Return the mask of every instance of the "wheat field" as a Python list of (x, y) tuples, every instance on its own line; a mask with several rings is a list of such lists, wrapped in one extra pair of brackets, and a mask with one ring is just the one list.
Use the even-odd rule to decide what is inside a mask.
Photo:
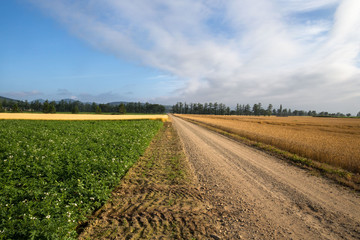
[(146, 115), (148, 114), (140, 115), (118, 115), (84, 114), (52, 114), (32, 113), (0, 113), (0, 119), (9, 119), (40, 120), (140, 120), (145, 119), (167, 121), (169, 116), (165, 115)]
[(265, 143), (301, 156), (348, 170), (355, 173), (360, 173), (360, 119), (338, 118), (291, 117), (277, 117), (233, 116), (195, 115), (178, 115), (184, 118), (195, 120), (212, 126), (256, 141)]

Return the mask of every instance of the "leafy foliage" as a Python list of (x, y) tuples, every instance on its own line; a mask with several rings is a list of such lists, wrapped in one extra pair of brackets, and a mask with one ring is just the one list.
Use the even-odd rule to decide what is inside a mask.
[(14, 120), (0, 120), (0, 239), (73, 239), (77, 237), (76, 226), (82, 221), (94, 210), (100, 207), (108, 198), (110, 193), (127, 171), (145, 150), (152, 138), (162, 125), (160, 121), (143, 120), (139, 121), (36, 121)]

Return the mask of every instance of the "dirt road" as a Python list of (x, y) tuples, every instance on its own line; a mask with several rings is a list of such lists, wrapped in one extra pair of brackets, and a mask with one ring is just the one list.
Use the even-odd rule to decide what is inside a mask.
[(306, 170), (302, 170), (283, 161), (229, 139), (223, 136), (176, 117), (171, 117), (184, 145), (186, 154), (191, 164), (204, 198), (209, 200), (212, 204), (211, 208), (217, 209), (222, 215), (218, 220), (221, 224), (221, 233), (225, 239), (360, 239), (360, 195), (338, 186), (328, 180), (312, 175)]

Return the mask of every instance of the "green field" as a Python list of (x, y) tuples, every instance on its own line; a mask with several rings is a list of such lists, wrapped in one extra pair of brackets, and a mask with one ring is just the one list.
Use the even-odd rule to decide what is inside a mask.
[(77, 237), (76, 228), (92, 211), (100, 207), (108, 198), (111, 192), (127, 171), (145, 150), (153, 137), (163, 124), (159, 121), (142, 120), (130, 121), (62, 121), (18, 120), (0, 120), (0, 239), (73, 239)]

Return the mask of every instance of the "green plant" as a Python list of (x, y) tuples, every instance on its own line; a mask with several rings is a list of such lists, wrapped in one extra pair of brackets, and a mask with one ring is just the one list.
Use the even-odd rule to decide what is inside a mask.
[(36, 121), (14, 120), (0, 120), (0, 239), (73, 239), (77, 237), (76, 228), (79, 223), (85, 220), (87, 215), (104, 204), (113, 189), (128, 170), (144, 151), (155, 134), (160, 128), (163, 122), (146, 120), (136, 121)]

